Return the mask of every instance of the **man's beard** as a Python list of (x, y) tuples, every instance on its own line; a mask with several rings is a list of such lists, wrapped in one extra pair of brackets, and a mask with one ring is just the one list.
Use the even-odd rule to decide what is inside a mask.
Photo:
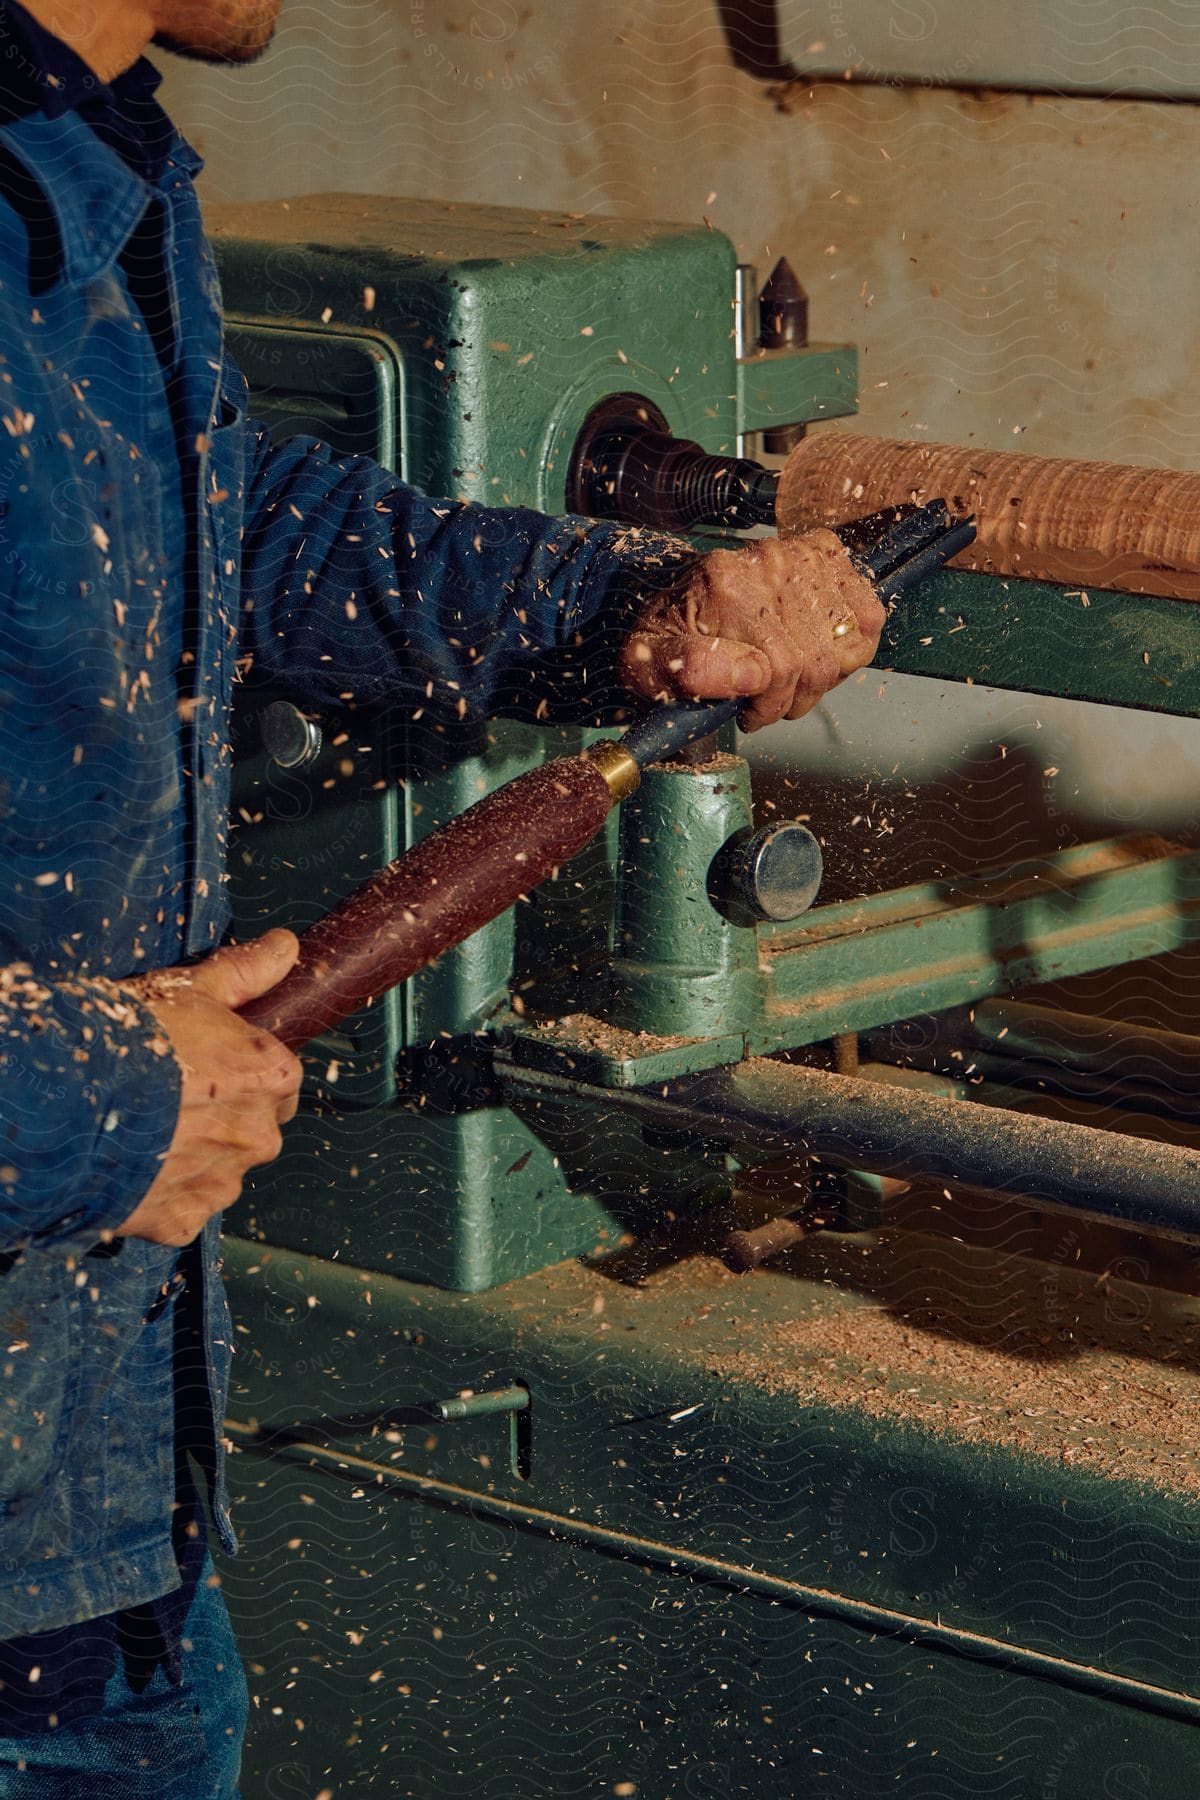
[(215, 64), (243, 64), (255, 61), (265, 52), (273, 37), (281, 0), (226, 0), (221, 7), (214, 7), (205, 0), (179, 0), (171, 10), (177, 16), (168, 27), (155, 34), (153, 44), (185, 58)]

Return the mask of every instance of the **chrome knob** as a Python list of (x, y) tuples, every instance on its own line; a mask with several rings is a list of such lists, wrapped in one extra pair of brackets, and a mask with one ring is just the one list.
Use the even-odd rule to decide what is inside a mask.
[(726, 847), (719, 883), (720, 894), (736, 911), (748, 914), (754, 919), (784, 921), (797, 918), (811, 907), (820, 889), (823, 872), (823, 858), (818, 840), (806, 826), (797, 822), (782, 822), (758, 829), (732, 841)]
[(261, 712), (259, 721), (263, 748), (278, 766), (288, 769), (304, 767), (314, 762), (322, 747), (323, 737), (320, 725), (308, 718), (290, 701), (280, 700), (271, 703)]

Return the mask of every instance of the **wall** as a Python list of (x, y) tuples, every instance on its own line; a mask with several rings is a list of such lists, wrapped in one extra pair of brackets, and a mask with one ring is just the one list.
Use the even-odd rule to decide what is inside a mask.
[[(785, 251), (809, 288), (814, 336), (853, 339), (862, 347), (862, 422), (869, 431), (1185, 467), (1200, 457), (1200, 260), (1194, 251), (1200, 176), (1190, 104), (873, 83), (860, 42), (887, 44), (926, 81), (988, 80), (992, 67), (961, 52), (961, 18), (946, 19), (959, 53), (939, 62), (938, 7), (784, 3), (772, 39), (770, 0), (662, 0), (581, 7), (573, 0), (287, 0), (276, 45), (258, 67), (227, 72), (174, 63), (167, 100), (208, 159), (204, 191), (219, 200), (326, 190), (415, 193), (585, 211), (712, 221), (763, 271)], [(940, 782), (944, 843), (922, 830), (910, 862), (977, 860), (981, 824), (997, 854), (1117, 822), (1190, 827), (1200, 730), (1129, 714), (1114, 723), (1069, 706), (870, 679), (828, 703), (816, 721), (774, 733), (763, 753), (799, 782), (834, 781), (854, 807), (868, 779), (900, 802), (913, 782)], [(1069, 74), (1112, 79), (1112, 7), (1075, 0)], [(1192, 67), (1187, 7), (1156, 8), (1141, 78)], [(808, 45), (827, 67), (844, 49), (853, 81), (787, 79)], [(871, 885), (896, 847), (870, 843), (845, 878)], [(1012, 35), (1001, 72), (1013, 78)]]
[(853, 337), (863, 348), (863, 418), (870, 431), (919, 433), (1070, 454), (1187, 464), (1200, 448), (1200, 267), (1194, 248), (1200, 178), (1191, 105), (836, 84), (780, 86), (736, 70), (716, 8), (706, 0), (653, 0), (639, 6), (454, 0), (287, 0), (276, 45), (257, 68), (219, 73), (175, 62), (166, 87), (170, 102), (209, 160), (204, 189), (216, 199), (311, 191), (407, 192), (586, 211), (710, 221), (761, 267), (786, 250), (811, 291), (816, 334)]

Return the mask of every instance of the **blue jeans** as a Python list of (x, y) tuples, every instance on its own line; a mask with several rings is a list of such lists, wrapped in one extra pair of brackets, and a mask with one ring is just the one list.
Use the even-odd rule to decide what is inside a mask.
[(102, 1710), (45, 1734), (26, 1737), (0, 1737), (0, 1800), (238, 1800), (238, 1776), (248, 1705), (246, 1683), (221, 1589), (207, 1584), (213, 1567), (207, 1563), (183, 1630), (183, 1684), (173, 1687), (161, 1665), (142, 1694), (132, 1692), (120, 1663), (106, 1688)]

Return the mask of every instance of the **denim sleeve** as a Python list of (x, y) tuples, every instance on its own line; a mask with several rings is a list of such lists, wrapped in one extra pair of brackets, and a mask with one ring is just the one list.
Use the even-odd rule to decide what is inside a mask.
[(616, 676), (616, 655), (644, 599), (664, 586), (695, 554), (687, 543), (664, 534), (574, 517), (551, 518), (532, 510), (428, 499), (365, 458), (340, 458), (315, 440), (295, 438), (274, 449), (265, 426), (251, 425), (248, 445), (242, 578), (241, 652), (256, 679), (286, 683), (291, 693), (316, 705), (375, 702), (464, 721), (503, 717), (551, 723), (620, 723), (628, 700)]
[(48, 985), (18, 964), (0, 969), (0, 1252), (15, 1250), (30, 1240), (53, 1242), (78, 1238), (89, 1244), (128, 1218), (155, 1179), (177, 1123), (180, 1081), (179, 1069), (153, 1016), (113, 983), (97, 980)]

